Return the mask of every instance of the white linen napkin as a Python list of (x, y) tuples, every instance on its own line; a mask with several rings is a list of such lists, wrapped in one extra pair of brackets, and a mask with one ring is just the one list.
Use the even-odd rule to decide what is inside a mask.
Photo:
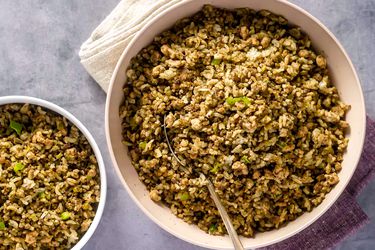
[(112, 74), (115, 68), (117, 62), (123, 51), (134, 36), (149, 20), (161, 12), (182, 0), (159, 0), (155, 1), (149, 0), (122, 0), (115, 8), (92, 33), (88, 40), (83, 43), (80, 49), (79, 54), (82, 64), (91, 76), (95, 79), (105, 92), (107, 92)]

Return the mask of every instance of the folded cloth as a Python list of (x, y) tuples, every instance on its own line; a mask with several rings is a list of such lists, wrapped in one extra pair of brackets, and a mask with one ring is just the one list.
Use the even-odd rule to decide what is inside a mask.
[(331, 248), (355, 232), (370, 220), (357, 203), (354, 197), (346, 190), (345, 190), (338, 200), (337, 200), (327, 212), (309, 227), (296, 235), (283, 241), (264, 248), (266, 250), (280, 250), (317, 249), (327, 249)]
[[(145, 24), (149, 20), (164, 10), (181, 1), (182, 0), (160, 0), (156, 1), (138, 0), (122, 0), (106, 19), (95, 29), (90, 37), (81, 47), (79, 54), (81, 62), (91, 76), (97, 81), (104, 91), (108, 90), (110, 79), (120, 55), (134, 36)], [(371, 119), (367, 118), (367, 123), (366, 140), (363, 153), (357, 169), (353, 177), (348, 186), (338, 200), (325, 214), (309, 227), (298, 234), (286, 240), (263, 249), (323, 249), (332, 247), (347, 237), (369, 221), (368, 217), (362, 210), (356, 201), (356, 197), (374, 175), (375, 173), (375, 145), (374, 141), (375, 135), (375, 123)]]
[(152, 18), (164, 10), (181, 1), (182, 0), (159, 0), (155, 1), (141, 0), (122, 0), (109, 15), (93, 32), (88, 40), (83, 43), (80, 49), (79, 54), (82, 64), (88, 72), (106, 93), (109, 86), (110, 79), (121, 54), (131, 40), (140, 29)]
[(326, 249), (331, 248), (339, 243), (355, 232), (369, 221), (369, 219), (356, 202), (356, 197), (372, 178), (375, 174), (375, 122), (367, 117), (367, 121), (366, 136), (364, 148), (360, 161), (352, 178), (344, 192), (326, 213), (310, 226), (296, 235), (279, 243), (263, 248), (269, 250), (277, 250), (281, 249), (285, 250), (308, 249)]

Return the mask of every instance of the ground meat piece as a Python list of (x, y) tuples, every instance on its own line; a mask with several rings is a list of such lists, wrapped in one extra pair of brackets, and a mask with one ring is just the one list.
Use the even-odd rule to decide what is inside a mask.
[(246, 165), (243, 163), (238, 161), (236, 162), (232, 165), (232, 169), (234, 170), (235, 175), (247, 175), (248, 173), (248, 169)]

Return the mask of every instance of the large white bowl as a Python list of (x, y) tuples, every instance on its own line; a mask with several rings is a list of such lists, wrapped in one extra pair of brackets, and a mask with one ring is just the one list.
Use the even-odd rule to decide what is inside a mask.
[(92, 148), (97, 160), (99, 168), (100, 178), (100, 200), (96, 212), (95, 216), (89, 228), (78, 242), (73, 246), (71, 250), (80, 250), (86, 244), (93, 234), (97, 227), (99, 223), (102, 216), (106, 199), (107, 185), (106, 174), (103, 159), (98, 146), (90, 133), (82, 123), (70, 113), (64, 109), (50, 102), (37, 98), (25, 96), (6, 96), (4, 97), (0, 97), (0, 105), (19, 103), (25, 103), (37, 105), (43, 107), (48, 110), (50, 110), (66, 118), (79, 129), (86, 138)]
[(309, 213), (305, 213), (294, 221), (277, 230), (256, 234), (255, 238), (241, 238), (245, 248), (254, 248), (268, 245), (278, 242), (294, 235), (308, 226), (320, 217), (337, 199), (344, 190), (357, 166), (363, 146), (365, 133), (365, 109), (363, 96), (359, 80), (351, 62), (341, 45), (328, 29), (321, 24), (317, 19), (302, 9), (286, 1), (270, 0), (238, 0), (234, 1), (222, 0), (193, 0), (191, 1), (182, 1), (153, 18), (135, 37), (123, 53), (118, 63), (111, 81), (107, 98), (105, 122), (107, 140), (111, 157), (119, 177), (132, 198), (147, 216), (164, 229), (174, 235), (184, 240), (203, 247), (219, 249), (232, 249), (232, 244), (228, 236), (212, 236), (204, 232), (194, 225), (189, 225), (173, 215), (168, 208), (158, 205), (151, 200), (145, 187), (140, 181), (136, 172), (132, 166), (126, 148), (121, 142), (122, 138), (121, 131), (121, 120), (119, 116), (119, 107), (124, 99), (122, 88), (126, 80), (126, 70), (129, 65), (130, 59), (136, 55), (142, 48), (151, 43), (153, 37), (172, 26), (179, 19), (193, 14), (201, 9), (204, 4), (211, 4), (218, 7), (222, 7), (231, 9), (241, 7), (249, 7), (257, 10), (266, 9), (285, 17), (293, 24), (300, 26), (310, 37), (316, 49), (323, 52), (327, 58), (332, 80), (338, 89), (340, 96), (344, 102), (352, 106), (345, 119), (350, 123), (349, 144), (344, 159), (341, 172), (339, 174), (340, 181), (320, 205)]

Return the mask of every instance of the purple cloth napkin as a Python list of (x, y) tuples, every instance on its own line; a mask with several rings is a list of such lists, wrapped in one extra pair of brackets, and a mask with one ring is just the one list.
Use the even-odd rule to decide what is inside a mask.
[(317, 249), (326, 249), (331, 248), (355, 232), (370, 220), (363, 211), (356, 201), (356, 197), (368, 183), (375, 174), (375, 122), (367, 117), (366, 139), (365, 140), (364, 150), (357, 168), (352, 178), (344, 192), (334, 204), (326, 213), (310, 226), (296, 235), (281, 242), (262, 249), (265, 250), (277, 250)]

